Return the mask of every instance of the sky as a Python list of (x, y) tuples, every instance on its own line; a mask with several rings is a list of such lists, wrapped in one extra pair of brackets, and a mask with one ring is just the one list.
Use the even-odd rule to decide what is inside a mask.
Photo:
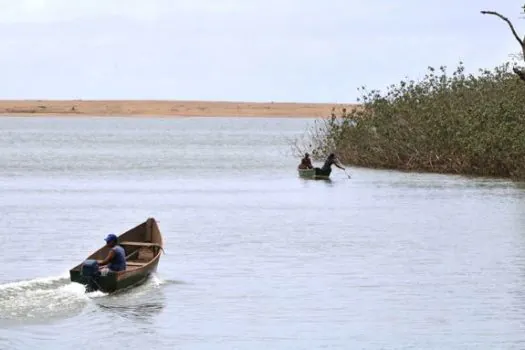
[(509, 17), (521, 35), (525, 34), (525, 21), (521, 12), (523, 1), (469, 0), (458, 1), (444, 0), (207, 0), (0, 0), (0, 99), (151, 99), (306, 102), (351, 103), (359, 96), (358, 87), (365, 86), (369, 89), (382, 89), (407, 77), (417, 79), (424, 75), (428, 66), (447, 65), (452, 71), (461, 59), (469, 72), (476, 72), (480, 68), (491, 68), (509, 59), (509, 54), (519, 52), (519, 48), (506, 23), (495, 17), (480, 14), (480, 10), (496, 10)]

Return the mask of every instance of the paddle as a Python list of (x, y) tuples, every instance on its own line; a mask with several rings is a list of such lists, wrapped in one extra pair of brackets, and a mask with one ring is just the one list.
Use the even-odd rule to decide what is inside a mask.
[(338, 160), (337, 159), (338, 165), (336, 164), (338, 167), (344, 171), (348, 178), (349, 179), (351, 179), (351, 176), (347, 173), (346, 168), (341, 164), (342, 163)]

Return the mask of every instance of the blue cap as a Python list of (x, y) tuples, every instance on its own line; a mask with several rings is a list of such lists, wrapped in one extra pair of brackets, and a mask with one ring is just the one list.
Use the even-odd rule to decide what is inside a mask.
[(114, 234), (108, 234), (106, 238), (105, 239), (106, 242), (115, 241), (117, 241), (117, 236)]

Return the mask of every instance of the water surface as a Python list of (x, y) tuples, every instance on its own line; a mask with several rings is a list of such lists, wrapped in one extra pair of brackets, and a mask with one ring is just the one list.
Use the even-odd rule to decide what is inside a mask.
[[(334, 168), (331, 182), (298, 179), (295, 170), (298, 160), (290, 156), (288, 139), (301, 135), (311, 120), (294, 119), (222, 118), (154, 119), (112, 118), (0, 118), (0, 247), (0, 349), (85, 349), (114, 349), (116, 341), (122, 347), (169, 349), (519, 349), (525, 348), (525, 195), (522, 187), (507, 181), (349, 168), (353, 179)], [(156, 217), (165, 239), (166, 254), (161, 257), (158, 273), (142, 286), (118, 296), (84, 292), (81, 286), (69, 282), (67, 271), (100, 246), (106, 234), (123, 232), (150, 217)]]

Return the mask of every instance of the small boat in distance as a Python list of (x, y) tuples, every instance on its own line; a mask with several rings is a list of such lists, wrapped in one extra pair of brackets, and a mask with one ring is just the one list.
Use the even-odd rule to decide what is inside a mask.
[(326, 160), (321, 168), (315, 167), (312, 165), (309, 153), (305, 153), (305, 157), (301, 159), (301, 163), (297, 166), (299, 177), (303, 178), (316, 179), (320, 179), (329, 180), (332, 171), (331, 166), (334, 165), (344, 171), (348, 178), (352, 177), (347, 173), (345, 168), (340, 162), (334, 153), (330, 153)]
[(110, 248), (105, 245), (87, 257), (87, 259), (70, 270), (70, 281), (82, 284), (86, 286), (86, 292), (90, 292), (99, 290), (105, 293), (112, 293), (125, 288), (138, 285), (144, 282), (152, 273), (156, 272), (160, 257), (161, 251), (163, 251), (163, 239), (155, 218), (148, 218), (146, 221), (118, 236), (118, 244), (124, 248), (126, 256), (126, 270), (117, 272), (111, 272), (104, 276), (100, 274), (99, 268), (97, 260), (102, 260), (106, 258)]
[(297, 168), (298, 169), (299, 177), (303, 178), (312, 179), (329, 179), (329, 175), (323, 174), (320, 173), (320, 169), (316, 169), (312, 164), (309, 153), (305, 153), (303, 158), (302, 158), (300, 163)]

